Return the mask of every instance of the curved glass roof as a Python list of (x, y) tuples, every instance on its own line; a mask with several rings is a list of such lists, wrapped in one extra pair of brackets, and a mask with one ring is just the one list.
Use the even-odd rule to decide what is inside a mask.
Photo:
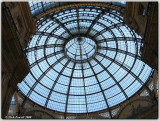
[(26, 49), (26, 53), (30, 68), (30, 72), (18, 86), (18, 87), (23, 94), (31, 100), (44, 107), (56, 111), (68, 113), (88, 113), (108, 109), (126, 100), (135, 94), (142, 87), (143, 87), (153, 70), (146, 64), (140, 60), (140, 55), (141, 37), (129, 28), (123, 21), (123, 17), (120, 16), (120, 13), (114, 10), (103, 7), (87, 6), (74, 7), (66, 8), (48, 14), (37, 21), (37, 29), (35, 34), (32, 38)]
[[(53, 1), (55, 2), (43, 1), (40, 2), (36, 1), (28, 1), (30, 8), (32, 16), (35, 17), (43, 13), (43, 12), (47, 12), (47, 11), (60, 6), (74, 4), (79, 2), (80, 3), (82, 3), (82, 1), (80, 2), (79, 1), (75, 2), (70, 2), (66, 1), (68, 2), (62, 1), (64, 2)], [(113, 5), (118, 7), (125, 8), (126, 4), (126, 1), (121, 1), (117, 2), (119, 1), (115, 2), (116, 1), (111, 2), (107, 1), (108, 2), (95, 2), (97, 3), (101, 3), (109, 5)]]

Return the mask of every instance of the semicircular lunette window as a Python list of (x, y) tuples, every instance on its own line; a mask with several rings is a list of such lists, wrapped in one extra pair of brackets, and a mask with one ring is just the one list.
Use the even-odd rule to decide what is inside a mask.
[(140, 60), (140, 55), (141, 37), (129, 28), (123, 21), (123, 17), (120, 16), (120, 13), (114, 10), (103, 7), (83, 6), (72, 7), (53, 12), (41, 18), (37, 22), (37, 29), (35, 34), (26, 48), (26, 53), (30, 68), (30, 72), (18, 86), (21, 92), (32, 101), (46, 108), (60, 112), (71, 113), (88, 113), (108, 109), (126, 100), (135, 94), (140, 88), (144, 86), (152, 72), (152, 69), (146, 64)]

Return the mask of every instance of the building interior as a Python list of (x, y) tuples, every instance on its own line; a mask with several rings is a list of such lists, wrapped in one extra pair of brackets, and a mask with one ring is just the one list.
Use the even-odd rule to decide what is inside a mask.
[(1, 25), (2, 29), (1, 52), (1, 118), (4, 119), (158, 119), (158, 89), (159, 85), (158, 74), (158, 2), (129, 2), (124, 1), (118, 2), (86, 2), (82, 1), (76, 2), (52, 1), (8, 2), (1, 2), (2, 21)]

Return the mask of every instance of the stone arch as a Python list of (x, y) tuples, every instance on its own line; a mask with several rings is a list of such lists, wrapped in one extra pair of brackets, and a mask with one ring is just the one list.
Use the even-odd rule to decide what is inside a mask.
[(139, 115), (141, 113), (146, 111), (144, 110), (148, 110), (154, 105), (153, 103), (153, 99), (152, 101), (151, 97), (135, 97), (131, 99), (124, 104), (123, 104), (115, 117), (117, 120), (117, 118), (120, 119), (132, 118), (136, 118), (135, 116)]

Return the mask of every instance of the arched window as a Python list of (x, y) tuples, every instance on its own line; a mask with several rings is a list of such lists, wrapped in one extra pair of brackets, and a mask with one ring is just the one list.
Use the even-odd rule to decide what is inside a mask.
[(15, 116), (16, 114), (16, 105), (14, 97), (14, 95), (11, 100), (10, 106), (8, 112), (7, 116)]

